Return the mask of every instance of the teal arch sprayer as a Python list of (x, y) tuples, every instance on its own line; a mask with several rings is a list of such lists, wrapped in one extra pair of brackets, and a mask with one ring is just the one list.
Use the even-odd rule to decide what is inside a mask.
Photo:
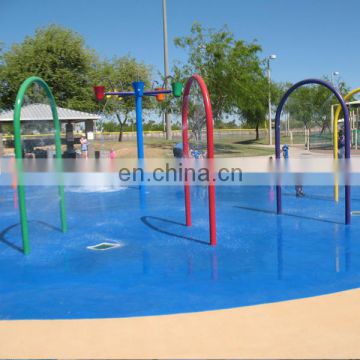
[[(41, 77), (32, 76), (25, 80), (20, 87), (16, 98), (14, 110), (14, 117), (13, 121), (14, 125), (14, 139), (15, 147), (16, 169), (18, 177), (17, 191), (18, 193), (18, 200), (20, 215), (23, 249), (24, 254), (30, 254), (30, 244), (26, 206), (26, 201), (24, 181), (22, 152), (21, 137), (21, 110), (26, 92), (31, 85), (35, 83), (39, 85), (45, 92), (49, 101), (51, 109), (55, 131), (55, 145), (56, 169), (59, 174), (63, 171), (62, 159), (60, 130), (60, 126), (55, 99), (47, 83)], [(58, 190), (59, 192), (60, 208), (61, 228), (63, 232), (67, 232), (66, 212), (64, 194), (64, 188), (62, 184), (60, 184)]]

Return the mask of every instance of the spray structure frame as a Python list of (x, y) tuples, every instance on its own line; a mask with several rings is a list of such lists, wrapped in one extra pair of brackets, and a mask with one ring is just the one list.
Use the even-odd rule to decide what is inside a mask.
[(178, 82), (172, 82), (172, 90), (167, 89), (163, 87), (159, 87), (152, 90), (144, 90), (145, 84), (143, 81), (133, 81), (132, 86), (134, 91), (114, 91), (106, 92), (105, 87), (101, 85), (97, 85), (93, 87), (95, 95), (97, 101), (101, 101), (107, 96), (118, 96), (119, 98), (128, 97), (135, 97), (136, 126), (137, 140), (137, 151), (138, 159), (144, 159), (143, 129), (142, 118), (142, 98), (145, 96), (155, 96), (158, 102), (165, 101), (165, 95), (172, 93), (174, 97), (181, 97), (182, 93), (183, 87), (182, 83)]

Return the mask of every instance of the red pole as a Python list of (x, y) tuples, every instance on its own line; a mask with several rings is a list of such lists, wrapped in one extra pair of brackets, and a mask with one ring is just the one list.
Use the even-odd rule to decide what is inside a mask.
[[(184, 90), (182, 112), (182, 129), (183, 149), (183, 153), (185, 161), (185, 170), (188, 165), (189, 153), (188, 130), (188, 123), (189, 101), (189, 95), (192, 82), (192, 78), (190, 78), (186, 85)], [(186, 169), (185, 172), (185, 180), (184, 184), (185, 200), (186, 225), (187, 226), (192, 226), (191, 211), (191, 202), (189, 181), (186, 177)]]
[[(199, 85), (202, 93), (206, 115), (207, 129), (207, 154), (210, 177), (208, 187), (209, 209), (210, 242), (212, 246), (216, 246), (216, 216), (215, 193), (214, 162), (214, 150), (213, 127), (213, 122), (212, 109), (209, 94), (205, 82), (199, 75), (195, 74), (190, 78), (186, 84), (184, 91), (182, 113), (182, 118), (183, 150), (185, 159), (189, 158), (188, 127), (189, 94), (194, 79)], [(190, 189), (188, 181), (185, 181), (185, 197), (186, 219), (187, 226), (191, 226), (191, 212), (190, 193)]]

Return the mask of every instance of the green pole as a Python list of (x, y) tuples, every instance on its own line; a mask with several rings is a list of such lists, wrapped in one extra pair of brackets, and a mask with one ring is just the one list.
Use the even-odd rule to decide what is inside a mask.
[[(21, 123), (20, 125), (21, 112), (24, 96), (30, 85), (36, 83), (42, 87), (46, 94), (50, 103), (55, 130), (56, 163), (56, 168), (59, 173), (62, 173), (63, 168), (62, 163), (61, 140), (60, 135), (60, 125), (58, 117), (56, 103), (53, 95), (49, 87), (45, 81), (39, 77), (33, 76), (25, 80), (20, 87), (16, 98), (14, 110), (14, 138), (15, 146), (16, 168), (18, 176), (18, 184), (17, 188), (18, 192), (18, 198), (20, 214), (20, 218), (22, 235), (23, 249), (24, 254), (30, 254), (30, 248), (26, 207), (25, 191), (23, 179), (22, 149), (21, 142)], [(64, 195), (64, 189), (62, 184), (60, 181), (59, 190), (61, 227), (63, 232), (67, 231), (66, 213)]]

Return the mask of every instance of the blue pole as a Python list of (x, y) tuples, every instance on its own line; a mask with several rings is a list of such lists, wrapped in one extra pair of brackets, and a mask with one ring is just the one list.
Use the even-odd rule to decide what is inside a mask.
[[(135, 100), (136, 118), (137, 145), (138, 163), (138, 167), (144, 171), (144, 150), (143, 135), (142, 112), (142, 98), (144, 94), (144, 82), (138, 81), (140, 82), (134, 82), (132, 83), (134, 91)], [(142, 179), (139, 186), (140, 194), (140, 206), (142, 209), (146, 208), (145, 193), (145, 189), (144, 184)]]
[(144, 82), (133, 82), (132, 84), (134, 89), (135, 97), (136, 119), (137, 142), (137, 149), (138, 159), (144, 159), (144, 152), (143, 135), (142, 114), (142, 99), (144, 92)]

